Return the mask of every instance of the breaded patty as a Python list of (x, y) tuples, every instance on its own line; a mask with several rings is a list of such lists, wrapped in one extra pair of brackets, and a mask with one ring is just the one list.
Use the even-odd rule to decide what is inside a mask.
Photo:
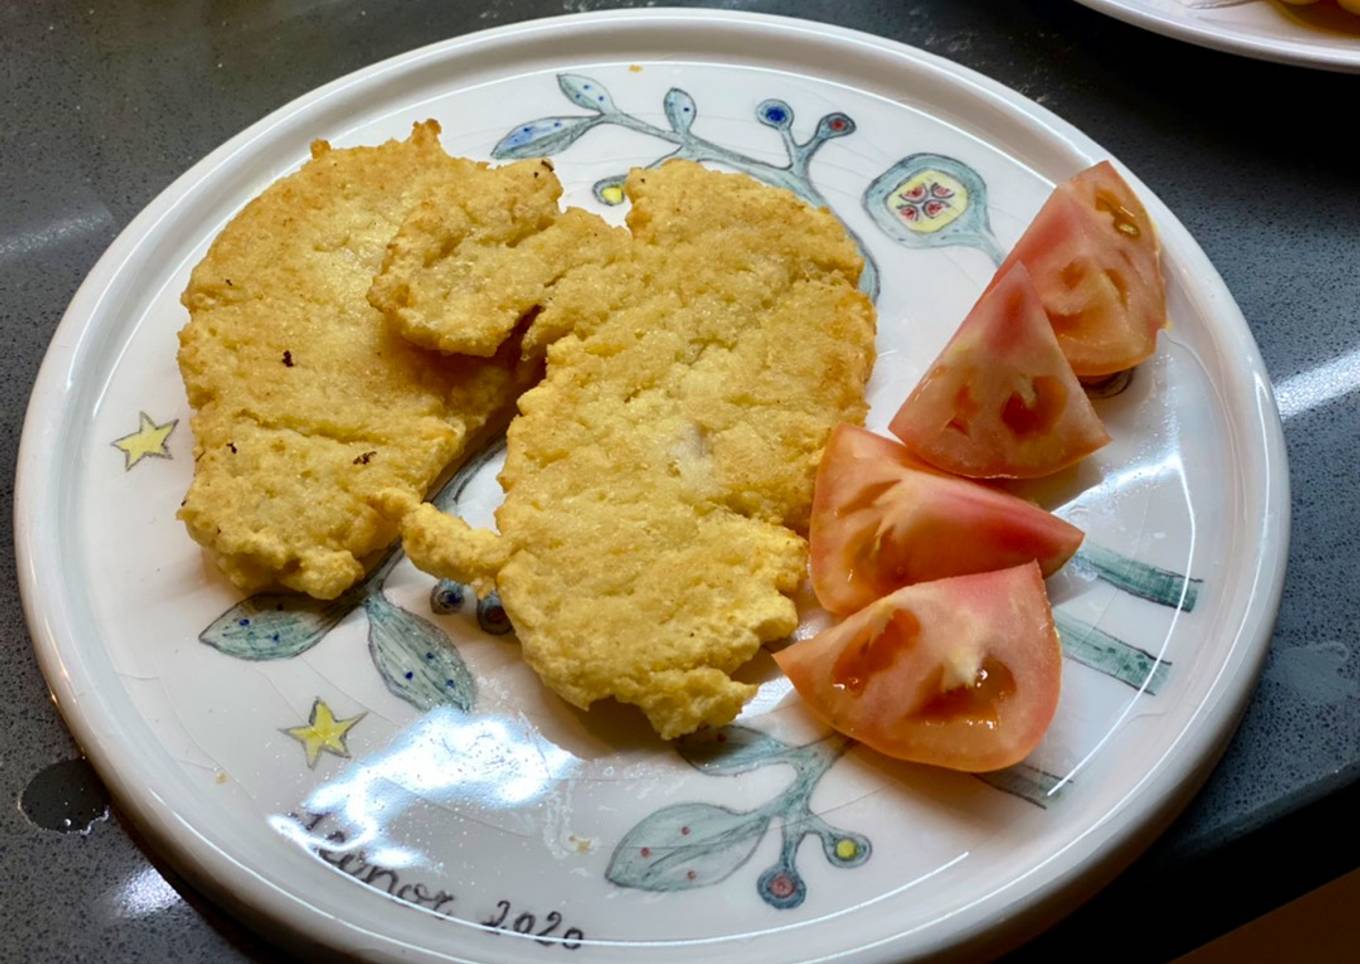
[(788, 192), (680, 160), (654, 170), (635, 170), (628, 179), (630, 245), (605, 262), (578, 265), (546, 288), (525, 344), (550, 343), (545, 380), (520, 398), (520, 414), (510, 427), (497, 534), (475, 530), (400, 491), (384, 493), (383, 511), (400, 518), (407, 551), (417, 565), (434, 574), (497, 589), (529, 662), (550, 687), (580, 708), (607, 696), (640, 706), (663, 738), (730, 721), (755, 688), (729, 678), (766, 641), (786, 636), (797, 624), (791, 594), (805, 574), (805, 531), (817, 459), (834, 423), (863, 420), (865, 386), (874, 360), (874, 308), (856, 288), (863, 261), (840, 223), (827, 211), (811, 209)]
[(336, 151), (318, 141), (302, 170), (273, 184), (239, 213), (219, 234), (181, 297), (192, 318), (180, 334), (179, 362), (194, 414), (195, 477), (178, 515), (236, 585), (248, 591), (277, 583), (322, 598), (334, 598), (362, 577), (366, 558), (395, 538), (395, 527), (370, 507), (373, 494), (388, 489), (418, 498), (467, 449), (470, 439), (509, 407), (535, 373), (510, 343), (493, 359), (452, 358), (418, 348), (394, 332), (365, 296), (399, 227), (422, 200), (436, 191), (447, 210), (473, 223), (543, 232), (556, 221), (561, 188), (549, 166), (534, 160), (495, 170), (444, 153), (435, 121), (416, 125), (408, 141)]
[(446, 352), (486, 357), (494, 354), (526, 313), (540, 304), (568, 266), (609, 262), (629, 245), (626, 232), (614, 232), (597, 217), (576, 208), (545, 224), (533, 216), (535, 212), (498, 208), (494, 198), (474, 200), (462, 209), (451, 195), (459, 191), (436, 190), (409, 215), (394, 238), (368, 296), (371, 305), (384, 312), (393, 328), (414, 344)]

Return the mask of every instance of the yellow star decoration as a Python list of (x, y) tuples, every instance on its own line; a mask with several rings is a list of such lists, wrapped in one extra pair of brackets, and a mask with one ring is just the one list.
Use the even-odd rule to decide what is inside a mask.
[(350, 756), (346, 741), (346, 734), (365, 716), (366, 712), (347, 719), (336, 719), (326, 702), (319, 697), (314, 700), (307, 725), (288, 728), (280, 731), (300, 742), (305, 749), (308, 767), (314, 769), (320, 755), (324, 751), (347, 760)]
[(166, 446), (166, 441), (179, 421), (175, 419), (163, 424), (158, 424), (145, 413), (141, 411), (138, 431), (114, 440), (111, 444), (121, 450), (125, 457), (125, 472), (136, 465), (145, 457), (172, 458)]

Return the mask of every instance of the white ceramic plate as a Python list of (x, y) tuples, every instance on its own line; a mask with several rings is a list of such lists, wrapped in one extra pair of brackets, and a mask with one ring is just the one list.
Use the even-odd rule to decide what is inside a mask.
[[(682, 146), (758, 176), (788, 179), (789, 152), (809, 161), (795, 189), (818, 192), (861, 238), (881, 280), (879, 361), (871, 387), (872, 425), (882, 426), (984, 285), (1052, 185), (1106, 153), (1060, 119), (988, 79), (920, 51), (829, 26), (743, 14), (646, 10), (537, 21), (437, 44), (368, 68), (309, 94), (243, 132), (195, 166), (137, 217), (88, 276), (56, 334), (33, 395), (20, 454), (16, 522), (23, 593), (38, 657), (70, 726), (125, 810), (184, 873), (234, 908), (286, 936), (381, 959), (510, 961), (887, 960), (1015, 939), (1092, 889), (1149, 840), (1195, 788), (1230, 734), (1254, 682), (1279, 598), (1287, 540), (1287, 472), (1278, 418), (1260, 357), (1235, 303), (1201, 250), (1151, 190), (1135, 182), (1163, 234), (1174, 326), (1125, 392), (1098, 404), (1116, 441), (1046, 494), (1090, 534), (1084, 556), (1050, 584), (1070, 652), (1056, 725), (1028, 763), (989, 781), (889, 762), (831, 737), (808, 716), (765, 654), (748, 669), (764, 685), (735, 728), (678, 747), (659, 743), (629, 713), (572, 711), (542, 688), (494, 619), (401, 561), (334, 608), (312, 609), (278, 598), (241, 602), (173, 518), (192, 471), (188, 411), (175, 364), (176, 331), (187, 319), (176, 298), (213, 235), (246, 200), (303, 160), (313, 137), (347, 147), (405, 135), (414, 120), (439, 118), (451, 152), (487, 158), (547, 131), (530, 120), (579, 114), (597, 122), (554, 156), (572, 202), (621, 215), (593, 198), (592, 184)], [(883, 198), (913, 176), (949, 189), (956, 208), (909, 224)], [(497, 501), (494, 452), (448, 500), (479, 522)], [(673, 132), (662, 103), (671, 87), (686, 91), (698, 115), (688, 135)], [(262, 660), (250, 641), (281, 632), (296, 656)], [(458, 680), (456, 701), (431, 695), (426, 664)], [(588, 110), (584, 83), (614, 106)]]
[(1345, 72), (1360, 72), (1360, 16), (1349, 15), (1327, 2), (1316, 6), (1292, 7), (1276, 0), (1077, 0), (1084, 5), (1124, 21), (1164, 35), (1208, 47), (1255, 58)]

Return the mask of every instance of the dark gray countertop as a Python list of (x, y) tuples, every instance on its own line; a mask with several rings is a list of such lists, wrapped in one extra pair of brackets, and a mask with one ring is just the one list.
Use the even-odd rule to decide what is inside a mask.
[[(1089, 928), (1119, 925), (1131, 954), (1160, 959), (1360, 862), (1353, 822), (1360, 771), (1360, 660), (1356, 652), (1360, 553), (1360, 190), (1353, 143), (1360, 79), (1244, 60), (1179, 44), (1102, 17), (1068, 0), (837, 0), (812, 2), (735, 2), (725, 6), (810, 17), (888, 36), (950, 57), (1006, 83), (1079, 126), (1151, 184), (1202, 244), (1242, 306), (1282, 398), (1293, 485), (1293, 539), (1283, 604), (1265, 673), (1238, 734), (1205, 789), (1161, 841), (1115, 885), (1024, 954), (1035, 958), (1073, 946)], [(87, 1), (0, 4), (0, 447), (12, 466), (28, 393), (50, 335), (84, 274), (127, 222), (178, 174), (233, 133), (317, 84), (412, 47), (485, 27), (536, 17), (627, 4), (509, 0), (483, 4), (425, 0), (298, 0), (96, 4)], [(149, 863), (116, 814), (81, 833), (60, 832), (103, 812), (102, 791), (80, 764), (45, 770), (77, 755), (34, 662), (17, 595), (9, 505), (0, 517), (6, 548), (0, 555), (0, 619), (8, 658), (0, 695), (0, 960), (191, 961), (272, 957), (273, 953)], [(1127, 915), (1135, 907), (1157, 908), (1157, 924), (1129, 929)], [(1205, 910), (1205, 888), (1240, 894), (1222, 910)]]

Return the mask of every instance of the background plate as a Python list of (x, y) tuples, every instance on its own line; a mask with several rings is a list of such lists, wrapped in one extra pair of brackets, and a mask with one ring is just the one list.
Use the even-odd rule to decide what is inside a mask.
[[(1043, 493), (1090, 534), (1087, 555), (1051, 584), (1070, 656), (1057, 723), (1028, 765), (990, 781), (892, 763), (826, 738), (763, 655), (747, 671), (765, 684), (735, 729), (675, 748), (658, 742), (627, 712), (575, 713), (542, 689), (495, 621), (403, 563), (333, 611), (241, 605), (172, 516), (192, 471), (187, 409), (174, 361), (180, 289), (216, 231), (250, 197), (301, 162), (315, 136), (345, 147), (405, 135), (413, 120), (439, 118), (449, 151), (486, 158), (512, 132), (540, 117), (592, 114), (569, 95), (583, 79), (609, 92), (613, 107), (555, 158), (571, 202), (606, 210), (591, 188), (629, 167), (686, 146), (759, 177), (787, 182), (790, 151), (811, 160), (792, 188), (822, 196), (862, 240), (881, 280), (879, 353), (869, 423), (881, 427), (969, 306), (1053, 184), (1105, 153), (1050, 113), (982, 77), (922, 52), (837, 28), (741, 14), (646, 11), (538, 21), (427, 47), (334, 82), (262, 120), (198, 164), (139, 215), (90, 274), (57, 332), (33, 394), (20, 457), (15, 530), (25, 602), (38, 655), (67, 721), (122, 805), (186, 875), (233, 906), (293, 937), (379, 958), (528, 961), (546, 958), (749, 961), (753, 945), (769, 960), (898, 959), (972, 942), (1012, 940), (1114, 871), (1186, 800), (1227, 738), (1255, 678), (1278, 599), (1287, 539), (1287, 478), (1277, 416), (1255, 345), (1215, 271), (1169, 210), (1135, 181), (1163, 233), (1174, 329), (1124, 392), (1099, 404), (1116, 442)], [(917, 177), (947, 188), (961, 212), (938, 231), (914, 231), (884, 215), (883, 192)], [(439, 667), (471, 674), (463, 706), (433, 706), (404, 682), (406, 665), (437, 657)], [(313, 637), (292, 659), (249, 660), (232, 629), (243, 617)], [(474, 521), (487, 517), (497, 498), (492, 452), (457, 501)], [(662, 98), (681, 88), (698, 110), (690, 138), (673, 135)], [(132, 436), (152, 454), (136, 459), (109, 444)], [(305, 737), (329, 742), (309, 767)]]
[(1084, 5), (1124, 21), (1167, 36), (1224, 51), (1261, 59), (1345, 72), (1360, 72), (1360, 16), (1350, 15), (1329, 4), (1294, 7), (1271, 0), (1077, 0)]

